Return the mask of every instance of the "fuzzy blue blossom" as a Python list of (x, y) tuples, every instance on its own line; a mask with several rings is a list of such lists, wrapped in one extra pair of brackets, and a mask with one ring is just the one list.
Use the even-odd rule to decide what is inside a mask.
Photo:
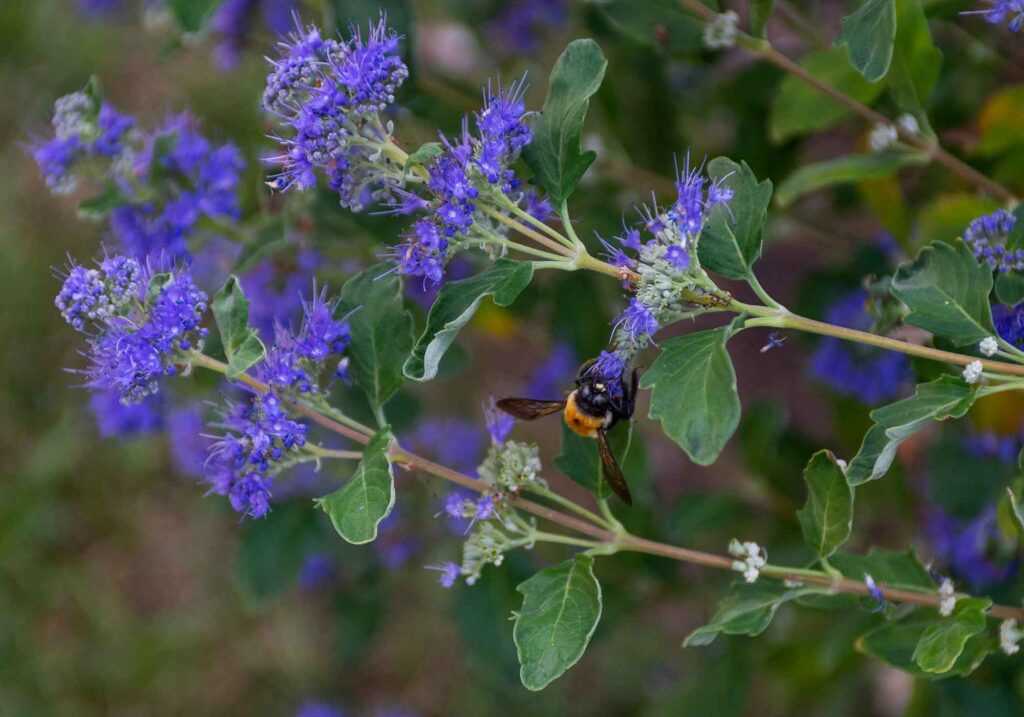
[(402, 275), (423, 278), (424, 283), (437, 284), (442, 281), (449, 243), (434, 218), (425, 217), (417, 220), (409, 233), (405, 235), (405, 242), (395, 247), (392, 254), (396, 262), (399, 271)]
[(273, 393), (253, 395), (248, 403), (229, 402), (221, 411), (221, 419), (215, 426), (225, 431), (223, 437), (211, 446), (206, 478), (211, 492), (228, 497), (233, 510), (255, 518), (262, 517), (269, 511), (274, 472), (287, 454), (297, 451), (305, 445), (308, 428), (303, 424), (289, 418), (282, 400)]
[(461, 574), (461, 566), (457, 563), (448, 561), (437, 565), (430, 566), (426, 566), (426, 569), (439, 572), (439, 584), (446, 589), (453, 587), (458, 578)]
[(630, 301), (628, 307), (620, 316), (616, 323), (615, 328), (620, 329), (633, 344), (645, 344), (659, 328), (659, 323), (652, 309), (641, 302), (638, 298), (634, 297)]
[(1016, 217), (1008, 211), (1001, 209), (973, 220), (963, 233), (963, 239), (970, 247), (980, 262), (987, 263), (989, 267), (1002, 273), (1024, 270), (1024, 250), (1020, 249), (1013, 251), (1006, 248), (1006, 242), (1016, 223)]
[(483, 408), (486, 424), (493, 445), (502, 445), (506, 440), (514, 427), (515, 421), (514, 417), (497, 408), (495, 400), (492, 395)]
[[(895, 398), (911, 382), (913, 377), (909, 362), (904, 355), (858, 344), (853, 345), (836, 338), (827, 337), (822, 339), (811, 359), (810, 368), (813, 376), (830, 387), (839, 394), (855, 398), (865, 405), (875, 405)], [(867, 294), (860, 289), (845, 295), (828, 307), (824, 319), (831, 324), (862, 330), (870, 330), (873, 320), (866, 308)]]
[(984, 10), (965, 12), (961, 14), (981, 14), (989, 24), (1000, 24), (1007, 20), (1009, 21), (1009, 29), (1013, 32), (1020, 32), (1024, 25), (1024, 0), (991, 0), (992, 7)]
[(1018, 348), (1024, 348), (1024, 302), (1014, 307), (1000, 304), (992, 307), (994, 325), (1000, 337), (1008, 343)]

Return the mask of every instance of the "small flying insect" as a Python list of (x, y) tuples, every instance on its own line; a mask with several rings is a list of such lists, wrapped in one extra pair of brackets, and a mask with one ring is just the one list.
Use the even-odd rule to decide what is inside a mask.
[(575, 381), (576, 388), (563, 400), (540, 400), (524, 398), (504, 398), (495, 402), (498, 408), (518, 419), (533, 420), (560, 411), (568, 427), (579, 435), (590, 438), (596, 438), (604, 476), (614, 493), (628, 505), (632, 507), (632, 500), (627, 482), (607, 441), (607, 432), (620, 420), (630, 420), (634, 412), (638, 381), (636, 368), (628, 384), (623, 376), (619, 390), (613, 390), (606, 381), (592, 372), (593, 359), (582, 366)]

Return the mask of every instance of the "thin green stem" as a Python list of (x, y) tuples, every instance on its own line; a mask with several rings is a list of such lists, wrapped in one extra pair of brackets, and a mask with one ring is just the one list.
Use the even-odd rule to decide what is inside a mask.
[(576, 248), (571, 240), (553, 227), (535, 217), (520, 207), (509, 199), (503, 194), (498, 194), (496, 198), (498, 202), (509, 211), (530, 224), (549, 235), (550, 237), (563, 244), (568, 248)]
[(572, 220), (569, 214), (567, 201), (563, 201), (560, 210), (560, 215), (563, 226), (569, 238), (572, 242), (575, 249), (581, 252), (586, 252), (585, 246), (576, 233), (572, 224)]
[(512, 229), (561, 255), (569, 257), (575, 256), (573, 250), (561, 243), (555, 241), (503, 213), (497, 209), (481, 202), (477, 207), (484, 213)]
[(510, 250), (518, 251), (529, 255), (539, 257), (547, 261), (560, 262), (564, 264), (568, 262), (568, 257), (521, 244), (501, 237), (481, 227), (474, 228), (483, 238), (481, 243), (487, 243), (508, 248)]
[(361, 460), (363, 456), (362, 451), (342, 450), (324, 448), (315, 444), (306, 443), (305, 450), (319, 458), (325, 458), (347, 460)]
[(745, 279), (748, 284), (765, 305), (780, 310), (786, 310), (783, 306), (773, 299), (763, 287), (753, 272), (749, 272)]
[(609, 543), (580, 539), (562, 535), (540, 531), (534, 531), (531, 536), (535, 541), (562, 544), (582, 547), (594, 549), (603, 549), (613, 547)]
[(609, 522), (573, 501), (554, 492), (545, 486), (534, 484), (526, 487), (526, 490), (531, 493), (542, 497), (584, 518), (597, 525), (613, 531), (615, 530), (614, 524)]
[(604, 498), (599, 498), (598, 503), (601, 514), (610, 527), (613, 531), (621, 533), (625, 531), (625, 529), (621, 522), (615, 517), (610, 508), (608, 500)]

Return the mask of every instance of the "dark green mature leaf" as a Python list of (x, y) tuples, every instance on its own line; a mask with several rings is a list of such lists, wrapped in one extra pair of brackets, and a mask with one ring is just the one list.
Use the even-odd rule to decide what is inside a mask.
[(987, 266), (979, 264), (970, 248), (961, 240), (952, 245), (936, 241), (922, 250), (914, 261), (902, 264), (897, 270), (892, 283), (892, 292), (908, 306), (910, 312), (905, 318), (906, 322), (953, 341), (957, 346), (971, 345), (995, 334), (989, 301), (989, 294), (992, 288), (992, 272)]
[(347, 281), (341, 291), (340, 311), (351, 314), (348, 321), (351, 328), (352, 340), (347, 352), (350, 362), (350, 370), (356, 383), (366, 394), (371, 406), (381, 407), (404, 383), (403, 366), (410, 354), (414, 340), (412, 315), (404, 308), (401, 279), (391, 263), (382, 263), (367, 268)]
[(752, 36), (761, 38), (765, 37), (767, 24), (774, 10), (775, 0), (751, 0), (749, 8), (749, 21), (750, 29), (749, 31)]
[[(848, 110), (792, 75), (787, 75), (781, 82), (778, 96), (773, 104), (770, 120), (770, 132), (773, 139), (777, 142), (828, 127), (849, 114)], [(873, 102), (884, 90), (884, 84), (867, 82), (847, 60), (846, 53), (843, 49), (838, 48), (809, 54), (799, 63), (802, 67), (831, 86), (865, 104)]]
[(239, 588), (246, 599), (255, 604), (264, 604), (278, 597), (293, 586), (303, 563), (309, 553), (317, 544), (317, 531), (313, 513), (304, 502), (301, 506), (293, 501), (276, 505), (263, 519), (246, 521), (239, 539), (236, 571)]
[(911, 657), (923, 671), (939, 674), (946, 673), (952, 669), (963, 652), (970, 638), (984, 631), (987, 623), (986, 613), (993, 602), (986, 598), (963, 598), (957, 600), (952, 616), (945, 618), (940, 617), (925, 629)]
[(892, 60), (896, 35), (896, 14), (894, 0), (867, 0), (852, 14), (841, 19), (841, 31), (833, 44), (837, 47), (846, 46), (849, 59), (853, 66), (870, 82), (876, 82), (886, 75)]
[(864, 555), (838, 551), (830, 559), (831, 565), (851, 580), (863, 580), (866, 573), (871, 575), (878, 585), (890, 587), (931, 590), (935, 589), (935, 583), (928, 571), (912, 551), (896, 551), (883, 548), (873, 547)]
[(942, 53), (933, 43), (931, 33), (921, 0), (895, 0), (897, 26), (894, 56), (888, 79), (891, 94), (900, 108), (915, 115), (919, 120), (926, 120), (925, 108), (939, 78), (943, 58)]
[(232, 274), (214, 297), (212, 309), (228, 363), (226, 378), (233, 379), (243, 374), (265, 356), (266, 350), (255, 329), (250, 328), (248, 324), (249, 301), (245, 298), (240, 281)]
[(518, 586), (517, 590), (524, 595), (522, 610), (516, 615), (513, 635), (521, 667), (520, 678), (526, 688), (534, 691), (541, 690), (575, 664), (582, 656), (598, 624), (602, 609), (601, 587), (593, 572), (593, 556), (581, 554), (561, 564), (541, 571)]
[(664, 342), (660, 356), (642, 378), (641, 386), (652, 390), (649, 417), (662, 422), (664, 432), (686, 451), (691, 460), (701, 465), (708, 465), (714, 462), (738, 426), (741, 411), (733, 366), (725, 346), (735, 330), (734, 324), (716, 329), (695, 332)]
[(100, 193), (82, 201), (77, 208), (77, 214), (80, 219), (88, 221), (101, 221), (114, 209), (126, 203), (127, 199), (114, 184), (109, 184)]
[(804, 478), (808, 487), (808, 498), (804, 508), (796, 513), (805, 539), (820, 557), (828, 557), (849, 538), (852, 528), (854, 497), (854, 490), (847, 482), (845, 475), (830, 451), (821, 450), (812, 457), (804, 472)]
[(166, 4), (176, 22), (184, 32), (195, 33), (205, 28), (221, 0), (167, 0)]
[(779, 186), (776, 195), (776, 200), (780, 207), (785, 207), (804, 195), (816, 190), (838, 185), (892, 176), (904, 167), (927, 163), (928, 159), (922, 154), (910, 152), (891, 153), (850, 155), (802, 166), (787, 177)]
[(558, 207), (570, 196), (596, 155), (593, 151), (582, 152), (581, 142), (585, 119), (590, 99), (598, 91), (604, 76), (607, 62), (599, 46), (591, 38), (572, 41), (556, 62), (549, 78), (548, 93), (540, 115), (534, 124), (532, 142), (524, 149), (523, 156), (541, 185), (545, 188), (553, 205)]
[(596, 441), (579, 435), (570, 429), (563, 420), (561, 452), (554, 460), (555, 467), (574, 481), (591, 491), (601, 498), (608, 498), (612, 493), (601, 477), (602, 466), (598, 456)]
[(755, 175), (744, 161), (739, 164), (725, 157), (717, 157), (708, 164), (708, 174), (715, 181), (734, 192), (732, 200), (727, 204), (713, 207), (698, 244), (699, 258), (704, 267), (732, 279), (742, 279), (749, 275), (752, 266), (760, 256), (762, 248), (762, 234), (772, 193), (772, 183), (767, 179), (759, 183)]
[(378, 525), (393, 509), (395, 498), (392, 464), (388, 453), (393, 440), (390, 428), (386, 427), (380, 430), (365, 447), (363, 456), (354, 475), (342, 488), (317, 500), (317, 505), (327, 513), (339, 535), (349, 542), (355, 544), (371, 542), (377, 537)]
[(760, 580), (752, 584), (734, 581), (728, 594), (721, 600), (717, 611), (709, 623), (695, 630), (686, 637), (683, 643), (684, 647), (709, 645), (721, 634), (757, 636), (767, 629), (779, 607), (784, 603), (802, 596), (827, 592), (827, 588), (806, 585), (796, 588), (787, 588), (783, 583), (766, 580)]
[(846, 473), (848, 482), (854, 486), (882, 477), (888, 470), (894, 460), (897, 449), (901, 443), (934, 420), (963, 417), (975, 399), (975, 390), (961, 379), (945, 375), (934, 381), (918, 385), (913, 396), (876, 409), (870, 414), (874, 424), (866, 434), (860, 449), (851, 462)]
[(956, 676), (966, 676), (975, 670), (993, 649), (992, 639), (984, 633), (979, 633), (969, 639), (951, 669), (941, 674), (923, 671), (915, 662), (913, 656), (923, 634), (940, 618), (935, 610), (917, 609), (900, 619), (885, 623), (861, 636), (856, 643), (857, 650), (872, 656), (891, 666), (905, 671), (916, 677), (932, 680), (944, 679)]
[(417, 381), (429, 381), (436, 376), (440, 360), (454, 341), (459, 332), (472, 317), (486, 296), (491, 297), (498, 306), (509, 306), (530, 281), (533, 273), (533, 262), (518, 261), (502, 258), (478, 275), (443, 285), (429, 313), (426, 326), (404, 366), (404, 372), (407, 377)]
[[(705, 23), (689, 12), (676, 0), (649, 0), (639, 3), (634, 0), (604, 0), (598, 3), (589, 3), (589, 10), (596, 14), (614, 30), (636, 42), (674, 56), (695, 55), (705, 51), (703, 40), (703, 30)], [(717, 11), (719, 6), (716, 0), (706, 0), (702, 3)]]

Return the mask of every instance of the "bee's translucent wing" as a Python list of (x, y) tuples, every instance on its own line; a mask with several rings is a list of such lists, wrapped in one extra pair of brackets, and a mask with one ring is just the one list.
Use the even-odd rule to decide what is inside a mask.
[(523, 398), (504, 398), (496, 401), (496, 406), (501, 410), (520, 420), (533, 420), (562, 410), (566, 406), (566, 401), (547, 401)]

